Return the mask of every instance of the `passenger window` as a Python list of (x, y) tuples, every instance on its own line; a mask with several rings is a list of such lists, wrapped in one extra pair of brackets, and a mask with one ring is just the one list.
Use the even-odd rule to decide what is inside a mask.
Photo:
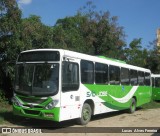
[(151, 85), (150, 74), (151, 73), (145, 73), (145, 84), (146, 86), (150, 86)]
[(138, 84), (140, 85), (144, 85), (144, 72), (138, 71)]
[(138, 77), (137, 79), (138, 75), (138, 74), (136, 70), (130, 70), (130, 81), (131, 85), (137, 85), (138, 83), (138, 79), (137, 81)]
[(99, 63), (95, 63), (95, 82), (98, 84), (108, 84), (108, 65)]
[(81, 60), (81, 82), (87, 84), (93, 84), (94, 82), (94, 66), (93, 62), (84, 60)]
[(79, 86), (79, 68), (77, 63), (69, 62), (64, 61), (62, 64), (62, 91), (64, 92), (69, 91), (73, 91), (74, 89), (74, 91), (78, 90)]
[(155, 87), (155, 79), (156, 78), (152, 77), (152, 87)]
[(155, 87), (160, 87), (160, 78), (155, 78)]
[(112, 85), (116, 85), (120, 84), (120, 68), (119, 67), (110, 65), (109, 68), (109, 74), (110, 84)]
[(130, 84), (129, 75), (129, 69), (125, 68), (121, 68), (121, 84), (124, 85), (129, 85)]

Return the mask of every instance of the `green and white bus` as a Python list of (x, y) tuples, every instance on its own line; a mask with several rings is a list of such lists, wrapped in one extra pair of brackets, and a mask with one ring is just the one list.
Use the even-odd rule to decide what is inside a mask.
[(160, 100), (160, 74), (153, 74), (151, 75), (152, 79), (152, 99), (155, 100)]
[(93, 56), (75, 52), (61, 49), (35, 49), (35, 50), (22, 51), (17, 60), (16, 65), (16, 71), (15, 90), (13, 100), (13, 110), (14, 114), (26, 117), (33, 118), (56, 121), (58, 122), (66, 120), (75, 119), (81, 124), (83, 125), (87, 124), (90, 120), (92, 115), (127, 109), (132, 113), (136, 110), (136, 107), (140, 106), (146, 103), (150, 102), (152, 96), (151, 75), (151, 71), (147, 69), (142, 68), (135, 66), (129, 65), (122, 61), (114, 60), (101, 56)]

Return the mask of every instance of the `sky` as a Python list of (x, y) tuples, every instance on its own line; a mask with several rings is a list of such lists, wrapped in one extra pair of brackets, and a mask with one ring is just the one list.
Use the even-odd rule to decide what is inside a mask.
[[(138, 38), (142, 38), (142, 44), (144, 48), (152, 48), (149, 43), (156, 39), (156, 31), (160, 26), (160, 0), (89, 0), (92, 1), (95, 6), (96, 4), (96, 10), (99, 11), (109, 11), (112, 17), (113, 16), (118, 16), (118, 20), (117, 22), (119, 26), (123, 26), (125, 34), (127, 35), (125, 39), (128, 45), (133, 39)], [(57, 20), (60, 19), (71, 16), (74, 16), (81, 7), (85, 6), (88, 0), (17, 0), (19, 6), (22, 11), (22, 17), (25, 18), (30, 16), (31, 15), (37, 15), (41, 17), (41, 20), (45, 25), (54, 26)]]

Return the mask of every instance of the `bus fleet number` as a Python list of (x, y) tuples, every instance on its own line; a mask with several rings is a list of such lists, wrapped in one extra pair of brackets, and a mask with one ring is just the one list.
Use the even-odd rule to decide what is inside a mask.
[(87, 92), (87, 97), (91, 97), (100, 96), (107, 96), (107, 92), (106, 91), (102, 91), (98, 93), (98, 94), (94, 92)]

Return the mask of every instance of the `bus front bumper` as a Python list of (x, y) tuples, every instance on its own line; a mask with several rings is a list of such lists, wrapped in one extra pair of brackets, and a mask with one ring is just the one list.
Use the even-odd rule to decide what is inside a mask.
[(58, 107), (54, 107), (54, 108), (49, 110), (47, 109), (48, 110), (44, 109), (30, 108), (19, 107), (21, 106), (19, 106), (13, 105), (13, 114), (15, 115), (31, 118), (33, 118), (45, 120), (50, 120), (59, 122), (59, 114), (60, 108)]

